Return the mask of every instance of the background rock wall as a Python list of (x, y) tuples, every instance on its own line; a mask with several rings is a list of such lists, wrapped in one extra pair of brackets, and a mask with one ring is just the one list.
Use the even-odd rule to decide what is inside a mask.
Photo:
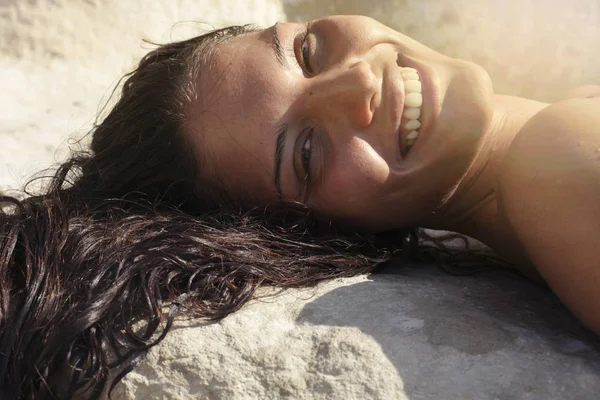
[(374, 1), (352, 0), (283, 0), (284, 9), (290, 21), (304, 20), (332, 14), (353, 14), (368, 15), (447, 55), (472, 61), (484, 67), (490, 74), (497, 93), (516, 95), (544, 101), (556, 101), (575, 85), (600, 84), (600, 0), (396, 0)]

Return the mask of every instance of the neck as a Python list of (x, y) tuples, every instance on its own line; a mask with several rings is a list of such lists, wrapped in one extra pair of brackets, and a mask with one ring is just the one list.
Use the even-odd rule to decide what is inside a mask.
[(477, 154), (473, 162), (453, 193), (448, 199), (436, 212), (436, 223), (432, 224), (431, 228), (455, 231), (472, 237), (503, 253), (502, 249), (507, 239), (498, 211), (497, 202), (497, 179), (501, 171), (502, 162), (507, 151), (524, 124), (534, 115), (547, 105), (536, 101), (508, 96), (494, 95), (494, 113), (488, 132), (484, 136)]

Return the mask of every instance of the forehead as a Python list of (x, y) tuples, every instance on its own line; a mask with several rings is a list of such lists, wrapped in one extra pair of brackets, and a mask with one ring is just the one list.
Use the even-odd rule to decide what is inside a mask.
[(248, 33), (219, 44), (213, 54), (196, 79), (196, 99), (188, 111), (187, 133), (197, 159), (200, 176), (211, 184), (216, 184), (234, 197), (243, 196), (259, 202), (272, 201), (277, 198), (273, 176), (276, 126), (280, 124), (289, 102), (286, 91), (289, 85), (284, 72), (275, 57), (269, 30)]

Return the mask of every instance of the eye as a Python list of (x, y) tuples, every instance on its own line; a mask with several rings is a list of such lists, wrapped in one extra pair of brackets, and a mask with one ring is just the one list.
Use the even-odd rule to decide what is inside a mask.
[(312, 75), (314, 72), (312, 67), (310, 64), (310, 52), (311, 48), (310, 47), (309, 34), (311, 33), (310, 29), (310, 25), (307, 25), (307, 28), (301, 39), (301, 63), (303, 68), (307, 74)]
[(302, 166), (304, 170), (305, 174), (305, 181), (310, 182), (311, 177), (310, 170), (310, 165), (312, 148), (311, 145), (312, 133), (312, 129), (307, 136), (302, 146), (301, 151), (301, 158)]

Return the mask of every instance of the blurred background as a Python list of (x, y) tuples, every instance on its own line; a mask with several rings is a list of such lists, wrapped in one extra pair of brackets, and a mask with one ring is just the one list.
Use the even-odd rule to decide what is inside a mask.
[(387, 0), (383, 1), (345, 0), (283, 0), (284, 9), (289, 21), (304, 20), (330, 14), (355, 14), (368, 15), (446, 55), (472, 61), (484, 67), (490, 73), (496, 93), (515, 95), (549, 102), (561, 99), (567, 91), (575, 86), (589, 84), (600, 84), (600, 0)]
[(359, 14), (368, 15), (448, 55), (474, 61), (489, 71), (497, 93), (517, 95), (545, 101), (557, 101), (572, 87), (585, 84), (600, 84), (600, 0), (394, 0), (376, 1), (354, 0), (15, 0), (0, 0), (0, 190), (20, 187), (31, 174), (65, 158), (74, 139), (85, 134), (119, 77), (132, 68), (150, 46), (141, 42), (146, 39), (159, 43), (189, 37), (210, 29), (232, 24), (251, 23), (267, 26), (277, 21), (299, 21), (331, 14)]

